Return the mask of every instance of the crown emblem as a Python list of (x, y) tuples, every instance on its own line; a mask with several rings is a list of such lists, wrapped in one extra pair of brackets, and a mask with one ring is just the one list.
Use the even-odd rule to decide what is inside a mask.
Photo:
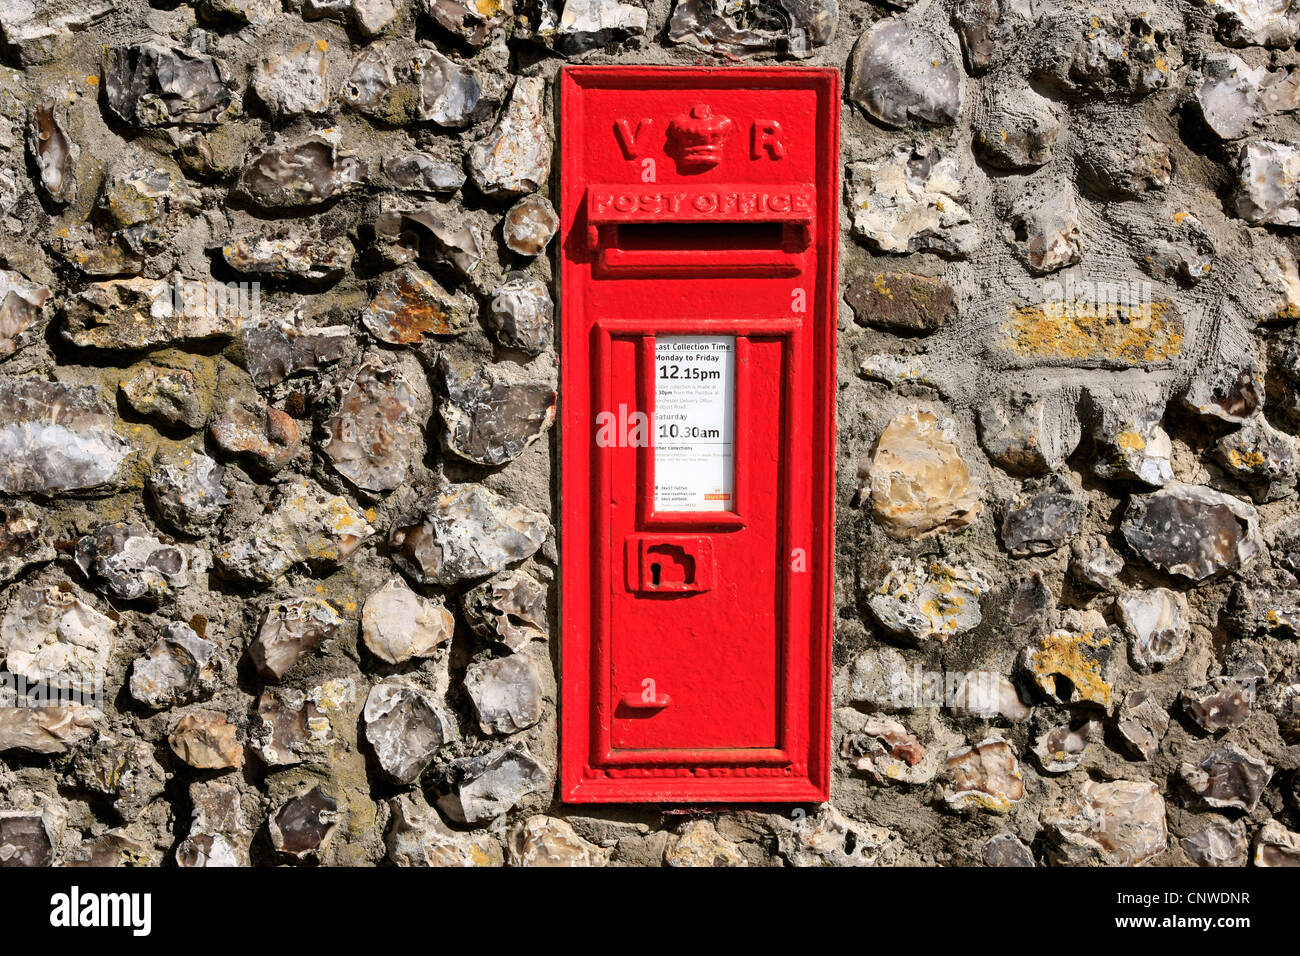
[(680, 114), (673, 119), (668, 129), (670, 149), (680, 172), (699, 172), (712, 168), (722, 162), (724, 143), (732, 132), (735, 125), (729, 117), (714, 113), (708, 104), (698, 104), (691, 107), (688, 113)]

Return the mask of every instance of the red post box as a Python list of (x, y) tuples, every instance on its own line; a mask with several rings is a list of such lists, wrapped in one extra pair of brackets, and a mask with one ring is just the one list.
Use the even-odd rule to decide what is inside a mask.
[(829, 700), (833, 515), (839, 83), (836, 70), (794, 68), (568, 67), (561, 72), (562, 412), (561, 757), (563, 799), (569, 802), (821, 801), (829, 795)]

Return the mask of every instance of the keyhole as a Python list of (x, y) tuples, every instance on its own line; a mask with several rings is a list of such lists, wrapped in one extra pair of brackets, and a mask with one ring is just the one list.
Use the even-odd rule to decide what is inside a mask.
[(660, 585), (661, 567), (659, 563), (655, 562), (650, 564), (651, 579), (652, 585), (656, 587)]

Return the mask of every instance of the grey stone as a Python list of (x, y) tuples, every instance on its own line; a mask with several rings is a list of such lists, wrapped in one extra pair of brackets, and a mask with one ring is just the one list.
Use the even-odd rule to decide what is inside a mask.
[(338, 325), (311, 327), (307, 326), (300, 310), (296, 309), (280, 318), (256, 318), (241, 324), (240, 336), (245, 362), (254, 384), (260, 388), (272, 387), (299, 373), (318, 371), (352, 353), (355, 347), (355, 338), (349, 325)]
[(222, 515), (231, 501), (224, 488), (225, 469), (213, 459), (195, 450), (187, 451), (156, 461), (146, 480), (148, 497), (158, 518), (176, 530), (186, 534), (201, 536), (211, 529)]
[(1063, 126), (1060, 114), (1052, 102), (1027, 86), (1013, 87), (999, 84), (987, 93), (983, 107), (973, 125), (974, 146), (983, 162), (998, 169), (1023, 170), (1038, 168), (1051, 160), (1053, 147), (1061, 133)]
[(1093, 466), (1094, 473), (1103, 478), (1131, 480), (1157, 487), (1168, 484), (1174, 477), (1172, 466), (1172, 441), (1161, 425), (1164, 413), (1163, 407), (1155, 405), (1134, 409), (1116, 400), (1093, 401), (1094, 415), (1092, 433), (1097, 453)]
[(918, 643), (929, 641), (945, 642), (978, 626), (981, 621), (980, 599), (991, 587), (990, 581), (984, 572), (968, 565), (950, 564), (936, 557), (915, 561), (900, 557), (891, 564), (889, 572), (867, 599), (875, 619), (889, 631)]
[(53, 561), (56, 555), (52, 542), (48, 535), (48, 529), (39, 513), (24, 504), (0, 505), (0, 583), (7, 583), (24, 572), (27, 568)]
[(366, 597), (361, 619), (362, 635), (366, 646), (375, 656), (389, 664), (399, 664), (417, 658), (426, 658), (435, 655), (440, 648), (450, 644), (455, 624), (453, 616), (440, 601), (415, 594), (397, 575)]
[(1048, 183), (1044, 187), (1023, 186), (1012, 205), (1006, 233), (1007, 240), (1033, 273), (1040, 276), (1080, 262), (1083, 254), (1083, 235), (1076, 198), (1072, 186)]
[(1262, 759), (1231, 744), (1225, 744), (1209, 751), (1196, 763), (1184, 762), (1179, 766), (1178, 776), (1195, 802), (1207, 807), (1253, 811), (1272, 776), (1274, 768)]
[(534, 815), (516, 824), (510, 831), (507, 838), (507, 863), (513, 867), (598, 867), (608, 864), (610, 851), (595, 845), (580, 837), (569, 823), (560, 818), (541, 815)]
[[(11, 706), (6, 702), (0, 704), (0, 753), (14, 751), (45, 755), (66, 753), (72, 746), (90, 735), (104, 718), (98, 709), (78, 704), (59, 706), (34, 707), (29, 705)], [(0, 702), (7, 701), (10, 695), (0, 693)]]
[(92, 490), (116, 484), (130, 447), (114, 431), (114, 417), (95, 386), (72, 386), (35, 378), (0, 381), (0, 492), (7, 494), (34, 494), (47, 495)]
[(455, 832), (444, 823), (438, 813), (416, 794), (402, 794), (388, 801), (392, 820), (387, 836), (388, 858), (396, 866), (460, 867), (503, 866), (503, 851), (499, 842), (489, 834)]
[(953, 9), (952, 20), (958, 34), (967, 68), (974, 75), (979, 75), (989, 68), (996, 53), (995, 37), (1002, 13), (1000, 0), (958, 0)]
[(315, 697), (320, 691), (320, 687), (310, 695), (294, 689), (273, 687), (264, 689), (257, 702), (250, 727), (249, 742), (253, 750), (267, 767), (293, 766), (323, 755), (328, 747), (336, 741), (329, 718), (319, 706)]
[(454, 361), (445, 354), (439, 356), (438, 367), (443, 396), (438, 407), (444, 426), (444, 441), (449, 451), (469, 461), (486, 465), (499, 465), (516, 459), (549, 428), (554, 419), (556, 392), (549, 382), (535, 380), (508, 364), (482, 365)]
[(79, 146), (69, 137), (65, 130), (66, 108), (54, 103), (47, 103), (33, 110), (28, 130), (28, 148), (38, 175), (38, 182), (46, 196), (54, 203), (64, 205), (76, 200), (78, 192), (76, 170), (81, 151)]
[(291, 226), (273, 235), (244, 236), (233, 238), (221, 246), (221, 256), (229, 267), (240, 274), (283, 280), (299, 280), (311, 283), (332, 283), (343, 277), (352, 267), (355, 253), (352, 244), (343, 236), (325, 240), (310, 230)]
[(201, 637), (188, 624), (173, 621), (164, 628), (157, 639), (134, 664), (129, 684), (131, 697), (156, 710), (201, 699), (212, 694), (219, 674), (215, 644)]
[(1164, 572), (1199, 582), (1238, 571), (1250, 565), (1263, 549), (1255, 508), (1239, 499), (1201, 486), (1173, 482), (1155, 493), (1132, 496), (1121, 525), (1121, 531), (1129, 546), (1143, 560)]
[(315, 652), (323, 642), (336, 638), (342, 629), (342, 619), (328, 602), (313, 597), (298, 597), (272, 604), (267, 607), (255, 639), (249, 644), (249, 656), (262, 677), (278, 682), (303, 657)]
[(441, 706), (428, 695), (415, 688), (391, 683), (376, 684), (370, 691), (364, 708), (365, 734), (384, 772), (398, 783), (407, 784), (413, 783), (441, 747), (453, 739), (453, 723)]
[(1078, 532), (1087, 511), (1087, 501), (1082, 491), (1061, 475), (1054, 475), (1049, 478), (1027, 482), (1024, 496), (1005, 514), (1002, 525), (1002, 542), (1013, 556), (1024, 556), (1050, 553), (1068, 543)]
[(539, 279), (522, 272), (512, 272), (507, 276), (506, 281), (494, 291), (487, 323), (502, 347), (518, 349), (535, 356), (546, 350), (551, 342), (554, 307), (548, 288)]
[(546, 183), (551, 159), (552, 144), (544, 122), (545, 81), (541, 78), (519, 77), (516, 81), (510, 97), (496, 124), (487, 136), (470, 147), (466, 158), (468, 175), (476, 187), (487, 196), (498, 199), (510, 198), (537, 191)]
[(1188, 856), (1198, 867), (1244, 867), (1248, 860), (1248, 843), (1244, 821), (1239, 821), (1212, 823), (1183, 838), (1183, 847)]
[(1268, 820), (1260, 829), (1255, 839), (1253, 862), (1257, 867), (1300, 867), (1300, 833), (1288, 830), (1275, 820)]
[(951, 258), (965, 258), (979, 245), (979, 236), (973, 218), (964, 206), (965, 198), (955, 158), (937, 148), (924, 149), (918, 145), (900, 145), (877, 160), (849, 164), (845, 171), (847, 201), (852, 214), (854, 235), (862, 238), (873, 251), (886, 253), (934, 252)]
[(668, 39), (710, 53), (738, 55), (777, 51), (800, 57), (810, 56), (814, 49), (830, 42), (838, 20), (837, 0), (776, 0), (739, 9), (720, 0), (677, 0), (668, 27)]
[(438, 25), (459, 39), (473, 47), (483, 46), (492, 37), (499, 34), (514, 15), (514, 0), (506, 0), (483, 6), (473, 0), (421, 0), (421, 5)]
[(216, 770), (237, 769), (243, 766), (244, 759), (243, 744), (238, 740), (238, 728), (229, 721), (226, 715), (217, 711), (195, 710), (183, 715), (169, 734), (167, 739), (170, 747), (177, 757), (190, 766), (202, 770)]
[[(390, 256), (397, 265), (407, 263), (416, 252), (427, 261), (447, 264), (463, 277), (470, 278), (483, 262), (483, 251), (476, 231), (469, 222), (452, 220), (448, 215), (457, 211), (450, 207), (442, 207), (432, 204), (424, 208), (414, 209), (395, 202), (381, 202), (381, 208), (375, 219), (373, 228), (379, 243), (393, 245)], [(405, 245), (413, 239), (418, 247), (413, 251)]]
[(399, 153), (384, 161), (383, 171), (388, 180), (399, 189), (410, 192), (439, 194), (455, 192), (465, 183), (466, 175), (461, 167), (445, 161), (432, 154), (420, 151)]
[(1060, 724), (1049, 726), (1042, 730), (1034, 740), (1033, 751), (1044, 771), (1053, 774), (1066, 773), (1075, 769), (1082, 763), (1090, 743), (1101, 738), (1101, 723), (1095, 720), (1083, 719), (1072, 719)]
[(1190, 634), (1190, 613), (1186, 599), (1181, 593), (1163, 588), (1153, 588), (1146, 590), (1130, 591), (1120, 595), (1116, 600), (1118, 616), (1129, 637), (1129, 655), (1134, 665), (1143, 671), (1173, 664), (1183, 657)]
[(1169, 714), (1148, 691), (1135, 691), (1126, 695), (1119, 708), (1115, 726), (1119, 737), (1127, 750), (1134, 756), (1143, 760), (1150, 760), (1156, 755), (1169, 726)]
[(192, 430), (200, 428), (205, 424), (207, 416), (207, 398), (200, 393), (198, 382), (192, 372), (183, 368), (169, 368), (146, 364), (119, 384), (120, 394), (137, 414), (155, 419), (167, 425)]
[(919, 785), (927, 783), (935, 777), (939, 769), (938, 755), (929, 749), (897, 719), (879, 714), (868, 716), (857, 731), (845, 735), (841, 743), (840, 755), (848, 760), (856, 772), (870, 778), (880, 785), (900, 784), (905, 785)]
[(206, 557), (188, 547), (164, 542), (139, 525), (117, 522), (103, 526), (76, 541), (74, 560), (94, 588), (111, 597), (125, 601), (141, 600), (153, 603), (174, 599), (176, 590), (187, 587), (191, 582), (191, 575), (206, 569)]
[(904, 127), (914, 123), (942, 125), (954, 123), (962, 107), (964, 88), (963, 74), (945, 44), (930, 30), (892, 18), (876, 23), (857, 41), (851, 61), (852, 77), (848, 97), (875, 119), (889, 126)]
[(143, 45), (107, 47), (104, 52), (103, 75), (105, 99), (110, 110), (123, 122), (140, 127), (179, 125), (215, 125), (229, 117), (235, 84), (224, 72), (221, 61), (205, 55), (148, 43)]
[(1032, 852), (1015, 835), (1008, 833), (1003, 833), (990, 838), (984, 845), (981, 852), (981, 857), (985, 865), (991, 867), (1033, 867), (1037, 865)]
[(543, 690), (536, 664), (526, 654), (513, 654), (508, 656), (477, 661), (468, 666), (465, 677), (465, 687), (475, 710), (481, 731), (486, 734), (513, 734), (536, 724), (542, 717)]
[(1241, 146), (1237, 164), (1238, 187), (1233, 208), (1235, 215), (1251, 224), (1290, 227), (1300, 226), (1300, 150), (1286, 144), (1263, 139), (1248, 141)]
[(1111, 549), (1105, 539), (1099, 536), (1095, 536), (1088, 540), (1076, 539), (1071, 546), (1070, 574), (1076, 580), (1102, 591), (1110, 591), (1116, 589), (1118, 576), (1123, 570), (1125, 565), (1123, 559)]
[(113, 279), (89, 284), (67, 299), (64, 306), (63, 338), (79, 347), (119, 350), (146, 349), (161, 345), (190, 343), (232, 336), (242, 321), (253, 313), (257, 307), (247, 289), (232, 288), (210, 280), (190, 278), (174, 273), (158, 279), (143, 278)]
[(1164, 800), (1155, 784), (1149, 781), (1138, 782), (1122, 780), (1106, 782), (1087, 780), (1076, 791), (1042, 813), (1042, 821), (1048, 832), (1051, 860), (1059, 865), (1135, 866), (1164, 852), (1169, 844)]
[(547, 636), (547, 606), (545, 586), (523, 570), (512, 570), (500, 574), (465, 592), (460, 599), (464, 620), (479, 637), (502, 646), (511, 652), (518, 652), (534, 640), (545, 640)]
[(325, 853), (344, 813), (340, 810), (338, 800), (326, 792), (319, 785), (283, 802), (268, 819), (268, 827), (272, 843), (276, 850), (299, 859), (319, 857)]
[(1138, 136), (1106, 137), (1090, 137), (1082, 146), (1079, 156), (1079, 181), (1088, 191), (1104, 200), (1137, 199), (1150, 192), (1166, 189), (1171, 182), (1172, 166), (1168, 145), (1144, 130)]
[(1240, 676), (1218, 676), (1197, 687), (1187, 688), (1180, 692), (1179, 700), (1184, 710), (1195, 723), (1208, 733), (1240, 727), (1250, 718), (1256, 697), (1258, 679), (1255, 675)]
[(0, 359), (7, 357), (32, 342), (42, 330), (47, 317), (47, 304), (52, 294), (50, 287), (27, 281), (20, 273), (0, 269)]
[(146, 741), (133, 737), (101, 732), (78, 746), (72, 757), (71, 766), (77, 781), (88, 790), (112, 799), (113, 808), (126, 822), (136, 820), (148, 804), (164, 792), (167, 775), (154, 756), (153, 749)]
[(51, 683), (74, 689), (93, 691), (105, 681), (116, 630), (115, 622), (82, 601), (75, 591), (56, 586), (42, 587), (23, 585), (13, 592), (0, 625), (0, 647), (5, 648), (5, 667), (8, 672), (23, 678), (31, 684)]
[(329, 110), (330, 98), (327, 80), (326, 42), (322, 40), (304, 40), (290, 49), (281, 50), (259, 60), (252, 72), (252, 87), (259, 98), (275, 114), (283, 117), (321, 113)]
[(1261, 413), (1243, 423), (1241, 427), (1221, 438), (1215, 445), (1214, 455), (1226, 472), (1247, 486), (1254, 500), (1262, 503), (1290, 496), (1295, 493), (1297, 477), (1297, 444), (1294, 436), (1270, 426)]
[(551, 526), (545, 515), (514, 504), (478, 485), (451, 485), (426, 501), (411, 524), (394, 523), (389, 539), (394, 561), (417, 581), (428, 584), (449, 585), (463, 580), (487, 577), (531, 556), (542, 544), (551, 531)]
[(411, 418), (415, 409), (415, 395), (402, 373), (379, 358), (370, 357), (338, 387), (337, 408), (323, 424), (325, 438), (318, 447), (340, 474), (360, 490), (383, 494), (400, 486), (409, 470), (418, 430)]
[(257, 206), (269, 209), (294, 209), (320, 205), (354, 190), (364, 183), (368, 175), (367, 164), (353, 153), (339, 149), (339, 132), (327, 130), (258, 151), (243, 168), (232, 190), (233, 195)]
[(1243, 424), (1262, 408), (1265, 394), (1265, 385), (1263, 375), (1254, 356), (1247, 353), (1207, 364), (1205, 368), (1199, 369), (1179, 398), (1181, 404), (1196, 414), (1232, 424)]
[(223, 452), (247, 462), (255, 468), (271, 475), (280, 471), (302, 451), (301, 431), (294, 419), (282, 410), (260, 402), (236, 400), (229, 403), (225, 410), (211, 422), (208, 431), (214, 445)]
[(475, 826), (489, 823), (510, 810), (527, 796), (545, 787), (549, 783), (547, 773), (525, 747), (502, 747), (479, 756), (457, 759), (452, 766), (452, 790), (438, 800), (438, 807), (454, 822)]

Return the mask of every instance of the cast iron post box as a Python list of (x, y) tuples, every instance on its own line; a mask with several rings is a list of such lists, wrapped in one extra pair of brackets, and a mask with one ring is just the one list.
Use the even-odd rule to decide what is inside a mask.
[(566, 802), (821, 801), (829, 794), (830, 593), (832, 573), (839, 80), (835, 70), (792, 68), (569, 67), (561, 73), (562, 528), (561, 649), (562, 794)]

